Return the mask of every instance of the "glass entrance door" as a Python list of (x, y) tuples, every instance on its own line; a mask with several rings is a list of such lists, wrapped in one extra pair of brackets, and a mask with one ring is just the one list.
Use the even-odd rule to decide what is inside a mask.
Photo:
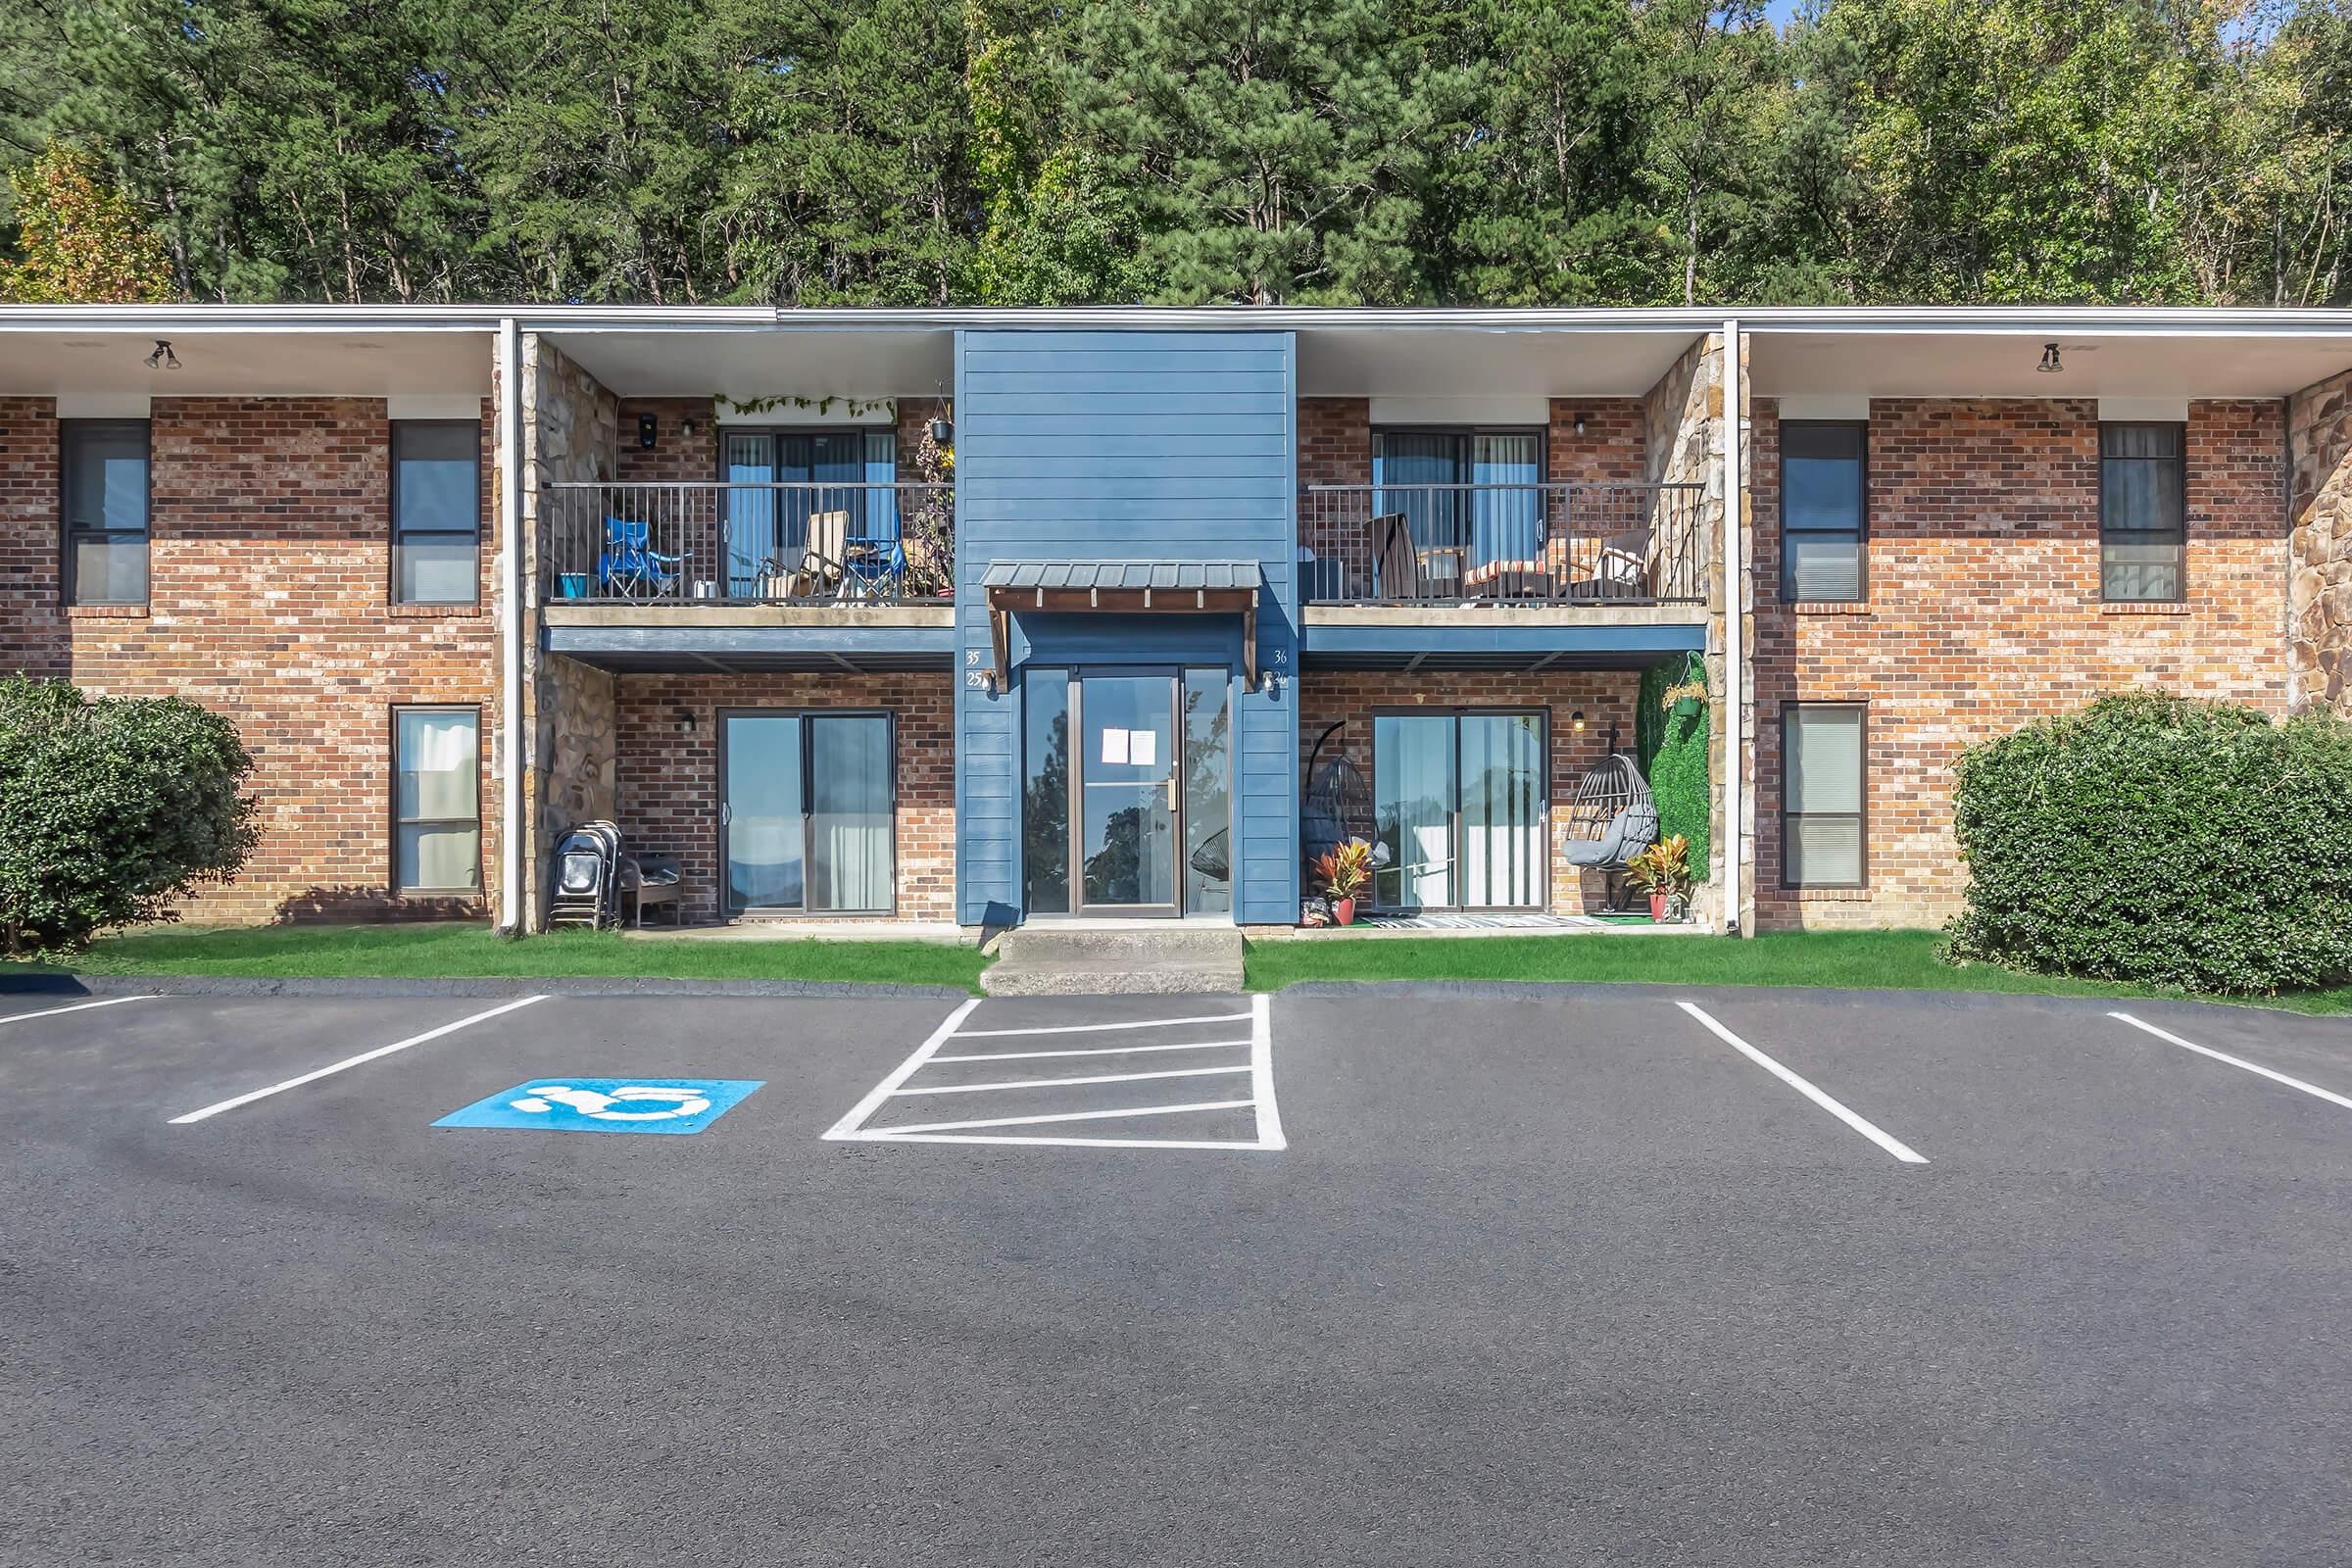
[(1080, 748), (1075, 817), (1078, 913), (1176, 916), (1183, 888), (1177, 867), (1180, 833), (1178, 676), (1174, 669), (1147, 673), (1086, 674), (1076, 683)]

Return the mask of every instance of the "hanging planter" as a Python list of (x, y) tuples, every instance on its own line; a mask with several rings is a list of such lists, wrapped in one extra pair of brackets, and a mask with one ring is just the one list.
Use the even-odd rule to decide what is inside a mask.
[(1694, 718), (1703, 709), (1707, 693), (1703, 669), (1694, 656), (1687, 662), (1683, 680), (1667, 688), (1661, 695), (1661, 704), (1674, 719)]

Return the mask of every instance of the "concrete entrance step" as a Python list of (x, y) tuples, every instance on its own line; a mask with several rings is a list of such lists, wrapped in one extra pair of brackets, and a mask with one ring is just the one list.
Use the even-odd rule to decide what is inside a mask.
[(1239, 931), (1230, 927), (1139, 923), (1134, 926), (1060, 929), (1031, 924), (1006, 933), (998, 942), (999, 961), (982, 974), (982, 987), (990, 995), (1076, 995), (1231, 993), (1243, 989), (1243, 941)]

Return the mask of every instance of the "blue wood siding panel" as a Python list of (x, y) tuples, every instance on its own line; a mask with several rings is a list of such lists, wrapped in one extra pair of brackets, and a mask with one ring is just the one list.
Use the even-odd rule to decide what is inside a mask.
[[(964, 924), (1010, 923), (1020, 912), (1021, 668), (1030, 662), (1224, 664), (1235, 670), (1234, 776), (1235, 917), (1243, 923), (1294, 923), (1298, 908), (1297, 671), (1295, 348), (1289, 332), (1004, 329), (959, 332), (956, 358), (957, 568), (957, 911)], [(1010, 689), (991, 696), (983, 682), (993, 658), (982, 580), (993, 562), (1043, 559), (1256, 560), (1264, 578), (1257, 626), (1259, 667), (1279, 676), (1274, 696), (1242, 689), (1238, 615), (1024, 615), (1015, 617)]]

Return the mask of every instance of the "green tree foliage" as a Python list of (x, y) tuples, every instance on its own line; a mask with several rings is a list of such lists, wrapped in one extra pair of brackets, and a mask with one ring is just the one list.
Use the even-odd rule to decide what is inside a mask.
[(1965, 910), (1951, 928), (1954, 955), (2029, 969), (2226, 993), (2267, 993), (2352, 980), (2352, 723), (2320, 714), (2275, 723), (2256, 710), (2150, 694), (2109, 698), (1971, 750), (1959, 761), (1954, 828), (1972, 877)]
[(237, 793), (253, 765), (229, 720), (180, 699), (91, 699), (69, 683), (0, 676), (0, 942), (10, 954), (83, 944), (96, 930), (121, 924), (176, 918), (172, 905), (208, 883), (226, 882), (241, 867), (257, 839), (255, 801)]
[[(53, 140), (84, 150), (165, 248), (173, 293), (200, 300), (573, 300), (805, 303), (1549, 303), (2079, 301), (2352, 304), (2352, 0), (1823, 0), (1778, 30), (1753, 0), (21, 0), (0, 8), (0, 164), (26, 164)], [(23, 259), (39, 235), (7, 223), (0, 251)]]
[(104, 170), (91, 155), (53, 143), (32, 163), (8, 172), (23, 260), (12, 263), (0, 259), (0, 303), (159, 303), (172, 298), (172, 282), (165, 248), (133, 202), (113, 186)]

